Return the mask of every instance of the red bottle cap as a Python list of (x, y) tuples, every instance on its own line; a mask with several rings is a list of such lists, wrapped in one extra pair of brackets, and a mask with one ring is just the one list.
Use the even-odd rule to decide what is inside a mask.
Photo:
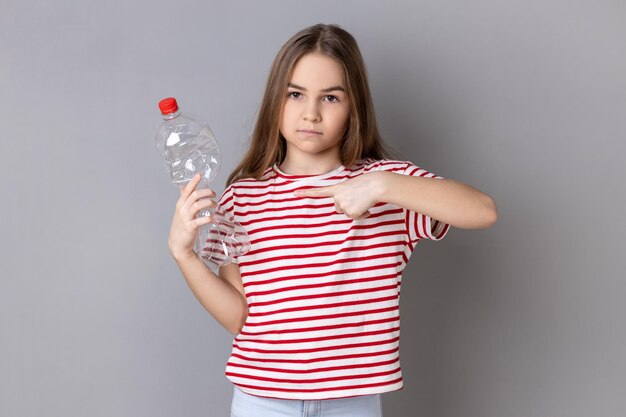
[(179, 107), (178, 106), (176, 99), (172, 97), (169, 97), (164, 99), (160, 101), (158, 105), (160, 110), (164, 115), (173, 113), (177, 111)]

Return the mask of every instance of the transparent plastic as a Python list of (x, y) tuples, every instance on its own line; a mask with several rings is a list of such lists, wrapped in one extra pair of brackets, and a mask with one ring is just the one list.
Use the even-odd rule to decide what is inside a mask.
[[(174, 98), (163, 99), (159, 104), (162, 113), (163, 121), (156, 134), (155, 145), (161, 156), (172, 182), (179, 187), (183, 187), (199, 172), (203, 177), (197, 188), (209, 188), (209, 184), (217, 175), (221, 162), (221, 155), (217, 141), (208, 125), (199, 122), (181, 113)], [(250, 247), (250, 240), (244, 228), (227, 212), (218, 206), (214, 209), (202, 210), (197, 216), (212, 216), (212, 222), (199, 229), (195, 244), (195, 250), (202, 258), (207, 266), (213, 269), (231, 263), (235, 257), (247, 252)]]

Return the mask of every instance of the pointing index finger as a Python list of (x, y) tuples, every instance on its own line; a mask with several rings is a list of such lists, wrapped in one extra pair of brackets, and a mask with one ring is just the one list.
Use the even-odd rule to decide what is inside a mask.
[(334, 191), (333, 186), (326, 186), (324, 187), (303, 188), (294, 191), (294, 195), (301, 197), (315, 197), (334, 196)]

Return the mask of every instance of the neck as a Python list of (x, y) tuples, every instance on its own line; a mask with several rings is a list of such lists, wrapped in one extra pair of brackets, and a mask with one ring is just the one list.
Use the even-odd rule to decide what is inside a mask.
[(296, 158), (288, 153), (287, 154), (283, 163), (279, 165), (280, 170), (290, 175), (320, 175), (334, 170), (341, 166), (341, 162), (339, 156), (330, 157), (328, 156), (309, 155), (305, 158)]

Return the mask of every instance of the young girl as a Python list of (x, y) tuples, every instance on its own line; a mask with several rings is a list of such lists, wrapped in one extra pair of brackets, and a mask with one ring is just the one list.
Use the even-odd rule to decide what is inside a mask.
[(379, 135), (363, 61), (354, 37), (335, 25), (314, 25), (296, 34), (282, 47), (273, 63), (248, 153), (228, 178), (228, 186), (218, 203), (246, 229), (251, 241), (251, 250), (220, 269), (218, 276), (210, 271), (192, 249), (198, 228), (212, 220), (208, 217), (195, 218), (199, 211), (216, 205), (210, 189), (197, 189), (199, 175), (181, 191), (172, 223), (169, 242), (171, 252), (195, 296), (222, 326), (236, 335), (225, 375), (235, 384), (232, 416), (381, 416), (380, 394), (403, 387), (399, 361), (399, 298), (402, 273), (416, 244), (422, 239), (440, 240), (451, 226), (462, 228), (484, 228), (493, 225), (498, 215), (491, 197), (469, 186), (436, 176), (407, 161), (390, 160)]

